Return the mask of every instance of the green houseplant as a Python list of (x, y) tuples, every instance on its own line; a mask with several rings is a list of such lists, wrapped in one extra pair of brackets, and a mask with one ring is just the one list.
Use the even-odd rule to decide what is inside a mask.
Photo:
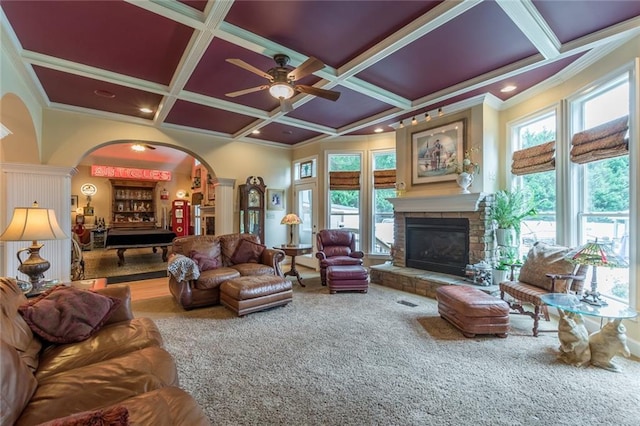
[(517, 247), (519, 239), (522, 220), (527, 217), (533, 216), (537, 214), (532, 197), (522, 189), (516, 189), (511, 191), (503, 190), (496, 192), (491, 215), (496, 227), (496, 237), (499, 246)]

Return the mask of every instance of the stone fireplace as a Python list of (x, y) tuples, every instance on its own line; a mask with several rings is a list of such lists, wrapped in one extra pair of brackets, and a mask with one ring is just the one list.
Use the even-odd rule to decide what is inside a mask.
[[(371, 268), (371, 278), (373, 282), (435, 298), (435, 289), (440, 285), (464, 282), (464, 266), (481, 262), (493, 263), (496, 257), (496, 252), (490, 215), (490, 211), (493, 195), (482, 193), (471, 193), (427, 196), (421, 197), (410, 196), (395, 198), (390, 200), (394, 206), (394, 247), (391, 265), (376, 265)], [(430, 230), (423, 228), (418, 230), (418, 235), (407, 238), (407, 224), (411, 232), (412, 225), (417, 223), (437, 224)], [(411, 253), (416, 250), (438, 252), (433, 259), (414, 259), (420, 257), (425, 253)], [(428, 240), (422, 249), (415, 249), (413, 238)], [(444, 270), (435, 264), (442, 263), (446, 264)]]
[(473, 264), (483, 261), (492, 262), (495, 258), (495, 252), (491, 222), (489, 215), (490, 204), (493, 196), (489, 194), (471, 193), (440, 196), (396, 198), (392, 200), (395, 212), (394, 217), (394, 234), (395, 238), (393, 262), (394, 266), (409, 267), (416, 267), (407, 265), (406, 256), (406, 222), (410, 218), (451, 219), (468, 219), (468, 263)]

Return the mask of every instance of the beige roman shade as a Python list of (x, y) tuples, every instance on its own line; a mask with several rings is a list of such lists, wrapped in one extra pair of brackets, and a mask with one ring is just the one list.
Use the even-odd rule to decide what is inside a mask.
[(396, 178), (396, 172), (395, 168), (390, 170), (376, 170), (372, 173), (374, 173), (374, 189), (384, 189), (395, 188)]
[(515, 175), (523, 175), (547, 171), (554, 170), (555, 168), (555, 140), (538, 145), (513, 152), (511, 172)]
[(571, 157), (571, 161), (580, 164), (586, 163), (603, 159), (611, 158), (628, 154), (628, 116), (625, 116), (575, 134), (572, 139)]
[(329, 173), (329, 184), (330, 190), (360, 190), (360, 171), (334, 171)]

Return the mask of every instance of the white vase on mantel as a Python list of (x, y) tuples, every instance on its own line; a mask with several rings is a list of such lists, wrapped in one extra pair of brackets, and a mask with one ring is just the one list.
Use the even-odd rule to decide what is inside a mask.
[(457, 176), (456, 181), (458, 185), (461, 189), (461, 193), (466, 194), (471, 193), (468, 189), (469, 187), (472, 183), (474, 178), (473, 174), (471, 174), (466, 172), (462, 172)]

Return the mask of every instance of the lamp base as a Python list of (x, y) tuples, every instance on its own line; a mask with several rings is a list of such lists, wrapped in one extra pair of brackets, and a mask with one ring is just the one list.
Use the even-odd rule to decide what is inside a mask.
[(601, 299), (600, 294), (599, 292), (595, 291), (591, 291), (587, 290), (584, 294), (581, 300), (581, 301), (591, 305), (594, 306), (607, 306), (608, 304), (605, 300)]
[[(21, 263), (17, 270), (30, 277), (29, 280), (32, 285), (32, 291), (42, 290), (42, 288), (45, 283), (44, 274), (50, 267), (50, 263), (46, 260), (40, 257), (39, 251), (43, 245), (34, 244), (28, 248), (23, 248), (17, 252), (17, 256)], [(20, 256), (24, 252), (29, 253), (29, 257), (23, 261)]]

